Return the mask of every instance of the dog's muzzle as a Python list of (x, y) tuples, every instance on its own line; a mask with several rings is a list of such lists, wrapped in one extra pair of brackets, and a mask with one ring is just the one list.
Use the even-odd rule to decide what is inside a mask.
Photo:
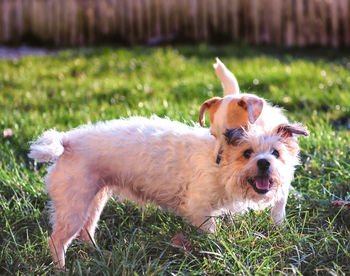
[(266, 194), (269, 190), (273, 184), (272, 179), (269, 178), (269, 173), (268, 173), (270, 165), (269, 161), (265, 159), (259, 159), (257, 162), (258, 171), (258, 175), (254, 178), (249, 178), (248, 181), (253, 187), (255, 191), (259, 194)]
[(270, 179), (268, 175), (259, 175), (254, 178), (248, 178), (248, 181), (249, 183), (254, 189), (258, 194), (265, 194), (269, 191), (273, 184), (272, 179)]

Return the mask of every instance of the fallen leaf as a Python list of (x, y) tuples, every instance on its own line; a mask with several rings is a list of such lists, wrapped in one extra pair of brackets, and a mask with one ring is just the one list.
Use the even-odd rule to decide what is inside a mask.
[(181, 253), (185, 253), (187, 256), (190, 251), (191, 253), (191, 243), (188, 238), (181, 233), (178, 233), (180, 234), (176, 234), (171, 240), (172, 244), (173, 247), (178, 248), (178, 249)]

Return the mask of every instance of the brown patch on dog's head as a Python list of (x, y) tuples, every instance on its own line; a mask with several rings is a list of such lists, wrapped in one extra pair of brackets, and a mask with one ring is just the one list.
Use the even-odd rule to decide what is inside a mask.
[(227, 127), (230, 128), (247, 125), (248, 122), (253, 123), (257, 120), (261, 113), (263, 108), (264, 104), (263, 100), (257, 97), (244, 95), (240, 98), (233, 98), (228, 105), (227, 115), (227, 121), (228, 123)]
[(249, 123), (253, 124), (257, 120), (261, 113), (263, 109), (264, 103), (263, 99), (257, 97), (253, 95), (243, 94), (239, 96), (226, 96), (223, 98), (218, 97), (212, 98), (204, 102), (201, 107), (199, 113), (199, 122), (202, 127), (205, 123), (205, 113), (208, 109), (210, 118), (210, 130), (211, 134), (218, 138), (222, 136), (228, 128), (243, 127), (247, 127)]
[(205, 118), (204, 116), (207, 109), (209, 112), (210, 123), (213, 124), (215, 115), (216, 112), (219, 107), (222, 100), (222, 98), (218, 97), (214, 97), (204, 102), (201, 106), (199, 113), (199, 122), (201, 126), (204, 126), (205, 122)]

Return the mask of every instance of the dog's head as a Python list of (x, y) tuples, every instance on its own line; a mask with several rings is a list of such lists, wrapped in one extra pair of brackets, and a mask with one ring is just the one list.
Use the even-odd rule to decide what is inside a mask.
[(214, 66), (217, 76), (221, 80), (224, 90), (224, 98), (216, 97), (212, 98), (204, 102), (200, 108), (199, 117), (200, 126), (203, 126), (205, 121), (205, 113), (208, 109), (209, 113), (210, 125), (210, 130), (213, 135), (218, 138), (228, 128), (232, 128), (242, 126), (247, 126), (248, 123), (253, 123), (257, 120), (261, 113), (264, 105), (264, 100), (256, 96), (248, 94), (240, 94), (238, 82), (234, 76), (217, 57), (217, 62)]
[(210, 126), (210, 130), (211, 134), (217, 137), (223, 133), (225, 129), (237, 127), (241, 126), (245, 126), (249, 123), (253, 124), (257, 120), (261, 113), (264, 105), (264, 100), (256, 96), (247, 94), (240, 94), (238, 95), (228, 95), (222, 98), (218, 97), (213, 98), (208, 100), (203, 103), (200, 109), (199, 116), (199, 121), (201, 126), (205, 125), (204, 124), (204, 115), (207, 110), (209, 111)]
[(221, 164), (222, 172), (228, 191), (235, 194), (237, 187), (242, 190), (244, 195), (250, 200), (257, 201), (262, 199), (266, 201), (272, 199), (281, 186), (283, 190), (287, 191), (294, 174), (294, 166), (298, 164), (298, 157), (299, 147), (297, 143), (297, 137), (300, 135), (309, 136), (306, 128), (299, 124), (292, 125), (286, 124), (281, 124), (269, 131), (262, 130), (258, 127), (253, 125), (247, 129), (241, 128), (233, 128), (229, 129), (225, 132), (226, 142), (223, 147)]

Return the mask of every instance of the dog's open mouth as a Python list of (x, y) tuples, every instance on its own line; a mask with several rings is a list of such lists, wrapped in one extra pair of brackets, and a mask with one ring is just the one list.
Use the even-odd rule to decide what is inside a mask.
[(267, 193), (272, 186), (273, 184), (272, 179), (271, 179), (267, 176), (257, 176), (254, 178), (249, 178), (248, 181), (252, 186), (256, 192), (260, 194), (264, 194)]

